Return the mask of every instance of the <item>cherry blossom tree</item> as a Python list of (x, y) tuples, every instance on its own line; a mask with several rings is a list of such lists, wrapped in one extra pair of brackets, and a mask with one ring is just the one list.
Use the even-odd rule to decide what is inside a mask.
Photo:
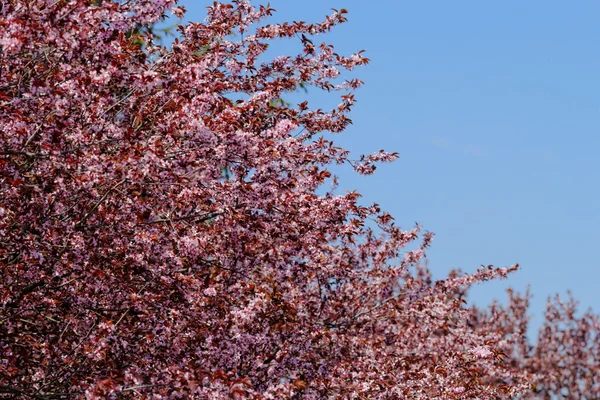
[[(349, 56), (338, 55), (332, 46), (317, 41), (319, 35), (346, 21), (347, 10), (335, 10), (321, 22), (265, 23), (274, 10), (240, 0), (210, 5), (206, 21), (180, 27), (180, 36), (169, 49), (156, 44), (149, 27), (170, 12), (181, 18), (185, 10), (173, 1), (5, 0), (0, 7), (0, 306), (0, 396), (41, 399), (78, 398), (199, 398), (495, 399), (529, 395), (539, 372), (550, 370), (553, 358), (575, 360), (565, 349), (538, 358), (524, 347), (522, 325), (509, 326), (509, 322), (524, 321), (516, 300), (506, 309), (478, 310), (465, 306), (464, 295), (472, 284), (505, 276), (518, 268), (484, 268), (471, 275), (454, 274), (434, 283), (422, 261), (433, 236), (417, 227), (402, 230), (377, 204), (364, 206), (357, 192), (337, 193), (337, 180), (328, 170), (332, 164), (349, 164), (360, 174), (373, 174), (378, 162), (393, 161), (398, 155), (383, 151), (352, 159), (348, 151), (335, 145), (330, 136), (346, 129), (360, 79), (344, 79), (344, 72), (368, 63), (362, 51)], [(306, 100), (296, 105), (278, 100), (287, 93), (306, 86), (330, 92), (341, 100), (333, 110), (312, 109)], [(264, 59), (269, 42), (280, 39), (295, 41), (301, 48), (300, 54)], [(562, 339), (556, 327), (566, 310), (559, 307), (549, 318), (548, 335), (540, 337), (542, 353)], [(549, 393), (563, 383), (550, 381), (536, 387)], [(583, 371), (569, 382), (590, 377)], [(574, 330), (569, 343), (580, 343)]]
[(537, 342), (533, 345), (527, 335), (529, 319), (528, 311), (531, 294), (528, 292), (522, 295), (509, 290), (509, 301), (505, 306), (495, 302), (486, 310), (471, 308), (470, 325), (483, 332), (492, 331), (499, 333), (507, 339), (503, 342), (503, 353), (508, 355), (513, 370), (524, 371), (530, 374), (533, 390), (520, 398), (527, 399), (595, 399), (600, 397), (600, 377), (598, 360), (600, 360), (600, 318), (590, 310), (580, 315), (577, 302), (569, 295), (568, 301), (564, 301), (558, 296), (549, 299), (543, 321), (538, 333)]

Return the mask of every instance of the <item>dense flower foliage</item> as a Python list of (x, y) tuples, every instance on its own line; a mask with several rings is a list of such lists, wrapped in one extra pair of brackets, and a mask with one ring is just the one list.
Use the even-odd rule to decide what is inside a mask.
[(522, 396), (523, 399), (600, 399), (600, 377), (598, 370), (600, 355), (600, 318), (590, 311), (580, 314), (577, 309), (577, 303), (570, 297), (567, 302), (557, 296), (548, 300), (544, 321), (539, 331), (536, 345), (530, 345), (527, 336), (529, 318), (527, 311), (531, 294), (520, 295), (509, 290), (509, 301), (507, 305), (494, 304), (487, 310), (472, 309), (470, 324), (483, 331), (493, 331), (499, 333), (508, 339), (503, 344), (503, 353), (508, 355), (513, 369), (520, 371), (528, 371), (532, 379), (532, 391)]
[[(80, 398), (218, 398), (489, 399), (526, 395), (540, 374), (551, 370), (553, 360), (569, 366), (582, 358), (556, 345), (563, 342), (589, 356), (585, 326), (599, 324), (591, 316), (574, 322), (579, 328), (567, 331), (557, 326), (565, 314), (573, 318), (569, 307), (550, 307), (546, 334), (540, 337), (541, 358), (532, 353), (523, 340), (524, 300), (515, 296), (507, 309), (497, 306), (486, 312), (464, 306), (464, 292), (474, 283), (505, 276), (515, 269), (483, 268), (473, 275), (454, 275), (434, 283), (421, 263), (433, 235), (399, 228), (377, 205), (361, 206), (358, 193), (317, 190), (332, 179), (328, 165), (350, 163), (358, 173), (371, 174), (378, 162), (393, 161), (398, 155), (383, 151), (354, 160), (326, 136), (345, 129), (359, 79), (343, 79), (343, 72), (368, 63), (362, 52), (347, 56), (338, 55), (330, 45), (317, 43), (316, 36), (346, 21), (347, 10), (336, 10), (321, 23), (298, 22), (270, 25), (263, 22), (274, 10), (240, 1), (209, 6), (206, 21), (180, 27), (181, 37), (168, 49), (154, 44), (151, 34), (135, 27), (152, 25), (170, 11), (179, 17), (186, 11), (172, 0), (119, 2), (106, 0), (8, 0), (0, 3), (0, 395), (39, 399)], [(285, 93), (307, 86), (339, 94), (341, 104), (328, 111), (278, 101)], [(265, 60), (264, 53), (272, 39), (295, 40), (302, 48), (301, 54)], [(567, 381), (595, 380), (583, 363), (581, 369), (537, 387), (549, 393)], [(586, 396), (597, 397), (597, 382)]]

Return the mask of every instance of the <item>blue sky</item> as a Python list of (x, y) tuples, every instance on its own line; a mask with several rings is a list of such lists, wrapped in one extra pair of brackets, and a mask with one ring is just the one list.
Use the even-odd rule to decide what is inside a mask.
[[(600, 272), (597, 245), (600, 222), (599, 184), (600, 56), (599, 2), (591, 1), (569, 2), (550, 0), (487, 2), (316, 0), (296, 1), (270, 0), (277, 12), (271, 22), (290, 20), (318, 21), (331, 12), (330, 8), (347, 8), (349, 21), (330, 34), (314, 39), (315, 44), (325, 41), (335, 45), (337, 51), (346, 55), (364, 48), (372, 63), (353, 74), (366, 82), (356, 94), (358, 102), (350, 116), (355, 123), (335, 140), (356, 154), (384, 149), (401, 153), (398, 162), (381, 166), (373, 177), (360, 177), (347, 170), (340, 171), (342, 188), (361, 191), (365, 203), (377, 202), (408, 229), (417, 221), (425, 228), (437, 234), (427, 258), (435, 277), (441, 278), (453, 267), (472, 273), (480, 264), (502, 266), (519, 263), (523, 269), (506, 281), (481, 285), (472, 291), (471, 300), (479, 304), (505, 298), (504, 291), (509, 286), (522, 291), (531, 284), (533, 328), (539, 326), (548, 296), (571, 290), (583, 309), (590, 307), (600, 313), (600, 298), (597, 294)], [(189, 20), (202, 22), (208, 1), (183, 1)], [(293, 54), (298, 47), (290, 42), (276, 46), (278, 54)], [(323, 100), (323, 94), (313, 89), (305, 96), (313, 105)]]

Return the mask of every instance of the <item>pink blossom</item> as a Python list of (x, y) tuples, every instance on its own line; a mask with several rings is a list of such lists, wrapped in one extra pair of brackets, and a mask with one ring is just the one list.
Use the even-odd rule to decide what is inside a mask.
[(475, 348), (472, 351), (475, 356), (479, 358), (486, 358), (492, 355), (493, 354), (490, 349), (486, 346), (479, 346)]

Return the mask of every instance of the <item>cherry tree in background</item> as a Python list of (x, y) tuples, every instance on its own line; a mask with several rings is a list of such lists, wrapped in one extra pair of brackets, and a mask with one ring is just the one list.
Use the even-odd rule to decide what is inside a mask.
[[(383, 151), (354, 160), (323, 134), (342, 132), (351, 121), (348, 117), (360, 80), (343, 78), (342, 73), (369, 62), (361, 52), (347, 57), (337, 54), (332, 46), (318, 43), (316, 36), (346, 21), (347, 10), (336, 10), (321, 23), (296, 22), (272, 25), (262, 22), (275, 10), (241, 1), (211, 5), (205, 23), (189, 23), (169, 50), (154, 43), (151, 31), (135, 29), (156, 23), (170, 11), (181, 17), (185, 10), (173, 1), (7, 0), (0, 8), (0, 198), (0, 394), (25, 399), (102, 398), (409, 399), (497, 399), (531, 395), (531, 385), (552, 368), (552, 359), (576, 361), (567, 349), (548, 353), (566, 333), (575, 347), (579, 336), (558, 326), (570, 312), (560, 304), (549, 312), (548, 335), (540, 337), (537, 354), (524, 347), (522, 321), (520, 298), (514, 297), (509, 307), (483, 311), (464, 306), (464, 294), (472, 284), (505, 276), (516, 269), (483, 268), (472, 275), (451, 274), (446, 280), (433, 282), (422, 262), (433, 235), (400, 228), (376, 205), (362, 206), (357, 192), (316, 191), (332, 178), (327, 167), (349, 162), (359, 174), (372, 174), (377, 162), (393, 161), (397, 156)], [(277, 101), (286, 93), (306, 85), (339, 94), (340, 105), (328, 111)], [(301, 54), (262, 61), (270, 40), (289, 39), (302, 45)], [(548, 392), (557, 380), (533, 387)], [(579, 327), (597, 320), (587, 317), (574, 321)]]
[(508, 305), (492, 304), (487, 311), (472, 307), (469, 324), (482, 332), (494, 331), (504, 336), (507, 340), (503, 342), (503, 353), (508, 355), (513, 369), (528, 372), (532, 378), (532, 391), (520, 398), (525, 399), (600, 399), (600, 319), (590, 311), (580, 314), (577, 308), (577, 304), (570, 295), (567, 302), (556, 296), (548, 300), (544, 321), (539, 331), (536, 345), (530, 345), (527, 336), (527, 327), (529, 320), (527, 313), (531, 296), (529, 292), (521, 295), (510, 290)]

